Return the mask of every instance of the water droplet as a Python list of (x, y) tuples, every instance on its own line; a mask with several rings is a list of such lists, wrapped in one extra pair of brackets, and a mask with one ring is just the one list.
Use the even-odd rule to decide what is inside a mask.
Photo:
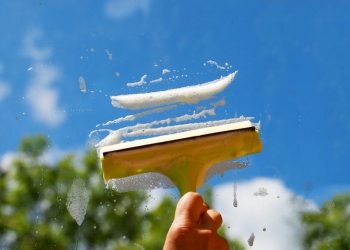
[(96, 229), (96, 226), (94, 226), (94, 229)]
[(233, 198), (234, 198), (233, 202), (233, 206), (236, 207), (238, 206), (237, 197), (237, 192), (236, 177), (236, 171), (234, 171), (234, 176), (233, 185), (234, 189)]
[(255, 237), (254, 233), (252, 233), (247, 241), (249, 246), (253, 246), (254, 241)]
[(263, 231), (266, 231), (266, 228), (263, 228)]

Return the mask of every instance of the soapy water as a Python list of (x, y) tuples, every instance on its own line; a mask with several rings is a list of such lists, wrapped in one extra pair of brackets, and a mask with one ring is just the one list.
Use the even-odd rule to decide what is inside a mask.
[(258, 188), (260, 189), (252, 194), (255, 196), (267, 196), (268, 194), (267, 189), (265, 188)]
[(221, 66), (216, 62), (212, 60), (208, 60), (207, 62), (208, 64), (216, 66), (218, 69), (225, 70), (226, 68), (230, 68), (228, 66), (228, 63), (225, 63), (225, 66)]
[(202, 100), (205, 100), (211, 98), (216, 94), (224, 90), (234, 79), (238, 71), (237, 71), (219, 79), (209, 82), (201, 84), (179, 88), (162, 91), (146, 93), (123, 95), (111, 96), (112, 104), (114, 107), (134, 110), (141, 109), (150, 108), (172, 104), (179, 103), (195, 104)]
[[(127, 116), (103, 123), (102, 126), (108, 126), (117, 124), (123, 122), (130, 122), (150, 114), (157, 113), (172, 109), (177, 108), (179, 104), (197, 104), (198, 102), (212, 98), (217, 94), (223, 91), (234, 79), (238, 71), (237, 71), (215, 80), (200, 84), (184, 87), (155, 92), (125, 95), (111, 96), (112, 104), (114, 107), (134, 110), (149, 108), (154, 108), (150, 110)], [(131, 138), (149, 137), (182, 132), (208, 127), (212, 127), (220, 125), (252, 120), (254, 117), (238, 117), (220, 120), (201, 122), (187, 123), (192, 120), (204, 119), (208, 116), (216, 116), (216, 107), (221, 107), (225, 105), (225, 97), (209, 105), (213, 106), (209, 109), (205, 106), (198, 106), (195, 108), (201, 110), (190, 114), (186, 114), (171, 118), (156, 120), (151, 122), (122, 127), (116, 130), (110, 129), (99, 129), (92, 131), (89, 136), (107, 132), (107, 136), (98, 142), (95, 146), (100, 157), (99, 149), (102, 147), (122, 143)], [(134, 190), (140, 190), (160, 188), (171, 188), (175, 187), (172, 181), (167, 177), (158, 173), (146, 173), (118, 179), (112, 179), (108, 181), (107, 187), (111, 188), (118, 192), (124, 192)], [(205, 181), (210, 179), (215, 175), (220, 173), (222, 177), (226, 171), (238, 168), (243, 168), (249, 165), (250, 162), (228, 161), (216, 165), (209, 169), (206, 174)], [(144, 84), (147, 75), (144, 75), (139, 82), (133, 83), (128, 83), (127, 86), (131, 87)], [(207, 61), (218, 68), (222, 67), (213, 61)], [(260, 122), (252, 124), (259, 130), (260, 128)], [(183, 124), (169, 125), (172, 123), (185, 123)], [(171, 71), (164, 69), (163, 74)], [(226, 62), (227, 70), (231, 67)]]
[[(254, 118), (250, 117), (242, 117), (222, 120), (205, 122), (184, 124), (172, 126), (161, 127), (155, 128), (151, 128), (152, 125), (163, 123), (169, 123), (173, 120), (171, 118), (165, 119), (167, 120), (155, 121), (150, 123), (142, 124), (138, 124), (134, 126), (129, 126), (116, 130), (104, 129), (100, 129), (92, 131), (89, 136), (97, 132), (102, 132), (104, 131), (109, 132), (109, 135), (95, 145), (99, 154), (99, 148), (112, 145), (121, 143), (123, 142), (122, 138), (130, 137), (149, 136), (147, 137), (154, 136), (176, 133), (194, 130), (206, 127), (212, 127), (220, 125), (233, 123), (237, 122), (250, 120)], [(260, 127), (260, 123), (252, 123), (257, 129)], [(188, 119), (193, 118), (194, 117), (190, 115)]]
[(156, 83), (164, 81), (163, 80), (163, 78), (161, 77), (157, 79), (155, 79), (150, 81), (150, 83)]
[[(219, 106), (225, 105), (225, 98), (210, 104), (214, 107), (210, 109), (205, 109), (198, 113), (188, 114), (173, 118), (168, 118), (147, 123), (124, 127), (117, 130), (105, 129), (92, 130), (89, 135), (91, 137), (94, 133), (103, 132), (109, 132), (109, 135), (107, 136), (96, 145), (97, 149), (104, 146), (107, 146), (123, 142), (121, 138), (145, 136), (155, 136), (175, 133), (193, 130), (206, 127), (210, 127), (244, 121), (248, 121), (253, 119), (253, 117), (242, 117), (221, 120), (195, 123), (182, 124), (180, 125), (152, 128), (153, 126), (162, 125), (168, 125), (173, 122), (178, 123), (195, 119), (204, 118), (208, 115), (215, 116), (215, 109)], [(103, 125), (108, 125), (118, 123), (125, 121), (131, 121), (138, 117), (140, 117), (151, 113), (164, 111), (175, 107), (171, 106), (157, 109), (128, 116), (104, 123)], [(259, 130), (260, 128), (260, 123), (252, 123)]]
[(85, 80), (81, 75), (78, 80), (79, 81), (79, 85), (81, 92), (86, 93), (86, 84)]
[(175, 108), (178, 106), (176, 105), (171, 105), (164, 107), (160, 108), (156, 108), (152, 110), (142, 112), (132, 115), (130, 115), (110, 121), (107, 122), (102, 124), (102, 126), (107, 126), (112, 124), (116, 124), (122, 122), (128, 121), (132, 121), (136, 119), (136, 118), (140, 118), (147, 115), (154, 113), (158, 113)]
[(147, 75), (143, 75), (140, 80), (140, 81), (137, 82), (127, 83), (127, 86), (130, 87), (140, 86), (147, 83), (145, 80), (147, 77)]
[(233, 186), (234, 190), (233, 195), (233, 206), (236, 207), (238, 206), (237, 195), (237, 185), (236, 176), (236, 172), (234, 172)]
[(255, 238), (255, 236), (253, 232), (248, 239), (247, 241), (249, 246), (253, 246)]
[(72, 185), (67, 195), (67, 200), (66, 205), (68, 210), (70, 214), (80, 227), (84, 219), (87, 209), (87, 205), (89, 200), (88, 191), (85, 185), (85, 184), (84, 180), (78, 178), (74, 180)]

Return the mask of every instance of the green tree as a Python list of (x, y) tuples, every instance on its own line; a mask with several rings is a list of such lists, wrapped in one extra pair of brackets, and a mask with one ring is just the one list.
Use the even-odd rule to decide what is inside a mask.
[[(0, 247), (4, 249), (75, 249), (77, 244), (82, 245), (87, 249), (149, 249), (162, 249), (169, 228), (173, 220), (176, 202), (169, 197), (165, 197), (155, 209), (150, 211), (142, 209), (148, 198), (146, 192), (134, 192), (120, 193), (106, 189), (103, 180), (101, 168), (95, 151), (88, 151), (82, 158), (78, 158), (71, 154), (64, 157), (54, 164), (50, 164), (44, 161), (42, 156), (50, 145), (46, 137), (40, 135), (22, 138), (19, 148), (19, 153), (10, 168), (5, 170), (0, 168)], [(84, 180), (89, 194), (89, 200), (84, 222), (79, 226), (68, 211), (66, 205), (68, 192), (75, 178), (80, 178)], [(211, 206), (212, 200), (212, 190), (207, 186), (203, 195), (206, 202)], [(232, 249), (243, 249), (238, 241), (229, 241)], [(220, 232), (222, 236), (227, 236), (223, 226)]]
[(350, 194), (346, 194), (334, 196), (332, 200), (324, 202), (319, 211), (310, 211), (302, 213), (301, 218), (302, 222), (305, 224), (304, 249), (313, 250), (341, 250), (350, 249)]
[[(0, 173), (0, 247), (11, 249), (73, 249), (78, 241), (89, 249), (103, 249), (107, 246), (114, 245), (115, 249), (140, 249), (133, 242), (141, 237), (142, 231), (140, 226), (144, 220), (144, 212), (140, 211), (139, 207), (146, 199), (145, 192), (132, 192), (120, 194), (105, 188), (96, 152), (88, 151), (80, 163), (73, 155), (69, 155), (60, 160), (55, 164), (51, 165), (41, 161), (39, 159), (45, 151), (50, 143), (43, 135), (32, 137), (24, 137), (19, 147), (19, 154), (9, 169)], [(79, 227), (66, 208), (67, 193), (71, 186), (74, 179), (79, 177), (84, 180), (90, 193), (88, 207), (84, 222)], [(8, 238), (14, 239), (7, 243)]]

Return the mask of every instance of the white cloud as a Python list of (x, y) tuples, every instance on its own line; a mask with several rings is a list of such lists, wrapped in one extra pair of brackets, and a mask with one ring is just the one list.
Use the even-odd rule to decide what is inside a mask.
[(33, 59), (34, 60), (39, 61), (44, 60), (49, 58), (51, 54), (50, 48), (46, 47), (47, 48), (39, 48), (35, 45), (35, 41), (43, 37), (43, 33), (41, 30), (37, 29), (32, 29), (24, 38), (24, 46), (22, 50), (22, 53), (27, 56)]
[[(238, 207), (233, 207), (233, 183), (229, 183), (218, 185), (213, 187), (213, 208), (221, 213), (228, 237), (239, 239), (244, 245), (246, 249), (251, 249), (247, 241), (253, 232), (255, 236), (253, 248), (261, 250), (278, 250), (282, 249), (287, 250), (302, 249), (302, 236), (304, 231), (304, 227), (300, 222), (299, 216), (300, 212), (307, 210), (318, 210), (317, 205), (312, 201), (307, 201), (300, 197), (296, 197), (294, 193), (286, 188), (282, 182), (278, 179), (262, 178), (257, 178), (249, 181), (237, 183), (237, 193)], [(178, 190), (170, 189), (156, 189), (149, 192), (150, 197), (145, 205), (150, 210), (155, 209), (159, 204), (164, 196), (167, 195), (175, 199), (174, 196), (178, 197)], [(264, 187), (269, 195), (263, 196), (257, 196), (253, 194)], [(264, 227), (267, 230), (263, 231)]]
[(0, 81), (0, 101), (1, 101), (11, 94), (11, 88), (9, 84), (3, 81)]
[(51, 84), (58, 80), (60, 76), (59, 68), (45, 62), (50, 56), (50, 49), (46, 48), (38, 48), (35, 44), (35, 40), (43, 35), (40, 30), (31, 30), (24, 39), (24, 43), (23, 54), (29, 57), (33, 60), (33, 65), (32, 70), (28, 71), (32, 76), (26, 91), (26, 99), (33, 113), (34, 118), (38, 121), (51, 126), (59, 126), (65, 119), (65, 114), (63, 110), (58, 107), (59, 93)]
[(9, 170), (11, 167), (13, 160), (16, 158), (17, 154), (13, 152), (8, 152), (1, 156), (0, 161), (0, 170), (5, 171), (5, 172)]
[(106, 14), (109, 18), (118, 20), (121, 19), (128, 17), (134, 14), (139, 11), (145, 13), (147, 13), (151, 3), (151, 0), (109, 0), (105, 5), (104, 9)]
[[(253, 232), (255, 236), (254, 248), (261, 250), (267, 249), (271, 250), (290, 249), (302, 249), (301, 240), (303, 231), (303, 227), (300, 222), (298, 214), (308, 208), (317, 209), (316, 205), (312, 202), (307, 202), (301, 198), (296, 198), (294, 194), (284, 186), (282, 182), (276, 179), (259, 178), (245, 182), (237, 183), (237, 193), (238, 207), (233, 207), (233, 184), (225, 184), (215, 187), (213, 191), (214, 197), (213, 203), (215, 209), (221, 213), (225, 224), (228, 235), (233, 238), (238, 238), (249, 250), (248, 239)], [(268, 196), (255, 196), (254, 194), (260, 188), (267, 188)], [(266, 227), (266, 231), (262, 230)]]
[(35, 74), (29, 84), (26, 94), (27, 100), (32, 110), (35, 119), (48, 125), (56, 126), (61, 124), (65, 118), (65, 114), (62, 109), (59, 108), (57, 104), (59, 95), (57, 90), (56, 90), (49, 85), (59, 78), (59, 72), (57, 68), (52, 66), (46, 65), (36, 65)]

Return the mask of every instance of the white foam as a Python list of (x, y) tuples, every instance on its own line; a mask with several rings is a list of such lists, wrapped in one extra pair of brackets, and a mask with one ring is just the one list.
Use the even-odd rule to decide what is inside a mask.
[(147, 77), (147, 75), (143, 75), (140, 80), (141, 81), (131, 83), (127, 83), (127, 86), (130, 87), (140, 86), (147, 83), (145, 80)]
[(106, 49), (105, 51), (108, 56), (108, 57), (111, 61), (113, 59), (112, 54), (113, 53), (108, 52), (110, 51)]
[(238, 71), (235, 72), (228, 75), (219, 79), (209, 82), (201, 84), (163, 91), (146, 93), (114, 96), (111, 96), (112, 104), (114, 107), (130, 109), (134, 110), (138, 109), (149, 108), (171, 104), (178, 103), (182, 103), (193, 104), (197, 103), (201, 100), (205, 100), (210, 98), (224, 90), (233, 80)]
[(171, 180), (166, 176), (159, 173), (153, 172), (155, 173), (145, 173), (123, 178), (118, 178), (110, 179), (107, 183), (107, 188), (110, 188), (118, 192), (124, 192), (140, 190), (149, 190), (161, 188), (174, 188), (175, 186)]
[[(151, 127), (157, 125), (169, 124), (172, 122), (179, 122), (188, 121), (194, 119), (198, 119), (202, 117), (206, 117), (206, 115), (215, 115), (215, 109), (219, 106), (225, 106), (225, 97), (216, 102), (210, 103), (214, 108), (206, 110), (206, 106), (201, 108), (205, 109), (198, 113), (194, 113), (191, 115), (187, 114), (174, 118), (169, 118), (144, 124), (138, 124), (134, 126), (128, 126), (113, 132), (118, 132), (121, 136), (126, 131), (132, 131), (136, 129), (143, 130)], [(128, 116), (116, 119), (103, 124), (103, 126), (111, 125), (112, 124), (116, 124), (125, 121), (132, 121), (137, 118), (153, 113), (158, 112), (162, 112), (162, 111), (177, 107), (176, 105), (170, 105), (170, 106), (159, 108), (143, 112), (133, 115), (128, 115)], [(110, 133), (114, 130), (106, 129), (100, 129), (96, 130), (90, 132), (89, 136), (97, 132), (102, 132), (106, 131)]]
[(81, 225), (84, 219), (87, 209), (87, 205), (89, 200), (88, 191), (86, 187), (85, 188), (85, 184), (84, 180), (78, 178), (74, 180), (72, 185), (67, 195), (67, 200), (66, 205), (69, 212), (79, 226)]
[(226, 68), (223, 66), (221, 66), (216, 62), (212, 60), (209, 60), (206, 62), (212, 65), (214, 65), (218, 68), (223, 70)]
[(126, 121), (132, 121), (136, 119), (150, 114), (155, 113), (163, 112), (163, 111), (172, 109), (177, 107), (177, 105), (171, 105), (164, 107), (160, 108), (156, 108), (151, 110), (138, 113), (133, 115), (129, 115), (124, 117), (118, 118), (112, 121), (109, 121), (101, 125), (105, 126), (113, 124), (115, 124)]
[[(237, 71), (224, 77), (202, 84), (163, 91), (139, 94), (111, 96), (112, 103), (115, 107), (135, 110), (145, 108), (150, 108), (172, 104), (165, 107), (161, 107), (116, 119), (102, 124), (105, 126), (127, 121), (133, 121), (137, 118), (157, 112), (161, 112), (176, 107), (175, 103), (182, 103), (193, 104), (210, 98), (224, 90), (234, 79)], [(108, 132), (109, 134), (95, 146), (98, 152), (101, 147), (122, 143), (128, 139), (133, 137), (138, 139), (144, 137), (150, 137), (187, 131), (208, 127), (212, 127), (232, 123), (250, 120), (254, 117), (242, 117), (214, 121), (185, 123), (190, 121), (205, 118), (216, 115), (216, 107), (225, 105), (225, 97), (215, 102), (211, 103), (212, 107), (208, 109), (204, 106), (196, 107), (196, 111), (191, 114), (186, 114), (176, 117), (157, 120), (147, 123), (142, 123), (131, 126), (126, 126), (117, 130), (105, 129), (100, 129), (92, 131), (90, 135), (99, 132)], [(119, 192), (124, 192), (132, 190), (139, 190), (161, 188), (171, 188), (175, 185), (166, 177), (157, 173), (148, 173), (117, 179), (110, 179), (107, 186)], [(216, 165), (209, 169), (206, 175), (206, 181), (217, 174), (223, 175), (226, 171), (237, 168), (243, 168), (249, 165), (249, 162), (228, 161)], [(127, 84), (129, 86), (138, 86), (144, 84), (145, 74), (139, 82)], [(213, 61), (208, 61), (207, 63), (222, 67)], [(253, 125), (260, 130), (260, 122)], [(164, 69), (163, 74), (170, 72), (170, 70)], [(151, 83), (160, 81), (161, 78), (151, 81)], [(170, 126), (171, 123), (183, 123)]]
[[(177, 122), (184, 121), (184, 118), (188, 116), (188, 120), (196, 118), (197, 114), (192, 115), (185, 115), (180, 117), (174, 118), (170, 118), (159, 121), (155, 121), (148, 123), (142, 124), (138, 124), (134, 126), (129, 126), (122, 128), (118, 130), (102, 129), (92, 131), (89, 136), (97, 132), (102, 132), (106, 131), (110, 134), (102, 140), (95, 146), (98, 148), (111, 145), (117, 144), (122, 142), (122, 138), (144, 136), (155, 136), (160, 135), (169, 134), (193, 130), (206, 127), (211, 127), (220, 125), (233, 123), (243, 121), (251, 120), (254, 117), (244, 117), (234, 118), (222, 120), (212, 121), (197, 123), (193, 123), (162, 127), (152, 128), (152, 126), (162, 124), (168, 124), (173, 121)], [(260, 123), (252, 124), (258, 129)], [(204, 110), (200, 113), (210, 110)]]
[(80, 75), (79, 79), (78, 79), (81, 92), (86, 93), (86, 84), (85, 79), (81, 76)]
[(153, 80), (150, 81), (150, 83), (157, 83), (163, 81), (163, 79), (161, 76), (160, 78)]
[(168, 69), (163, 69), (162, 72), (162, 74), (170, 73), (170, 70)]

